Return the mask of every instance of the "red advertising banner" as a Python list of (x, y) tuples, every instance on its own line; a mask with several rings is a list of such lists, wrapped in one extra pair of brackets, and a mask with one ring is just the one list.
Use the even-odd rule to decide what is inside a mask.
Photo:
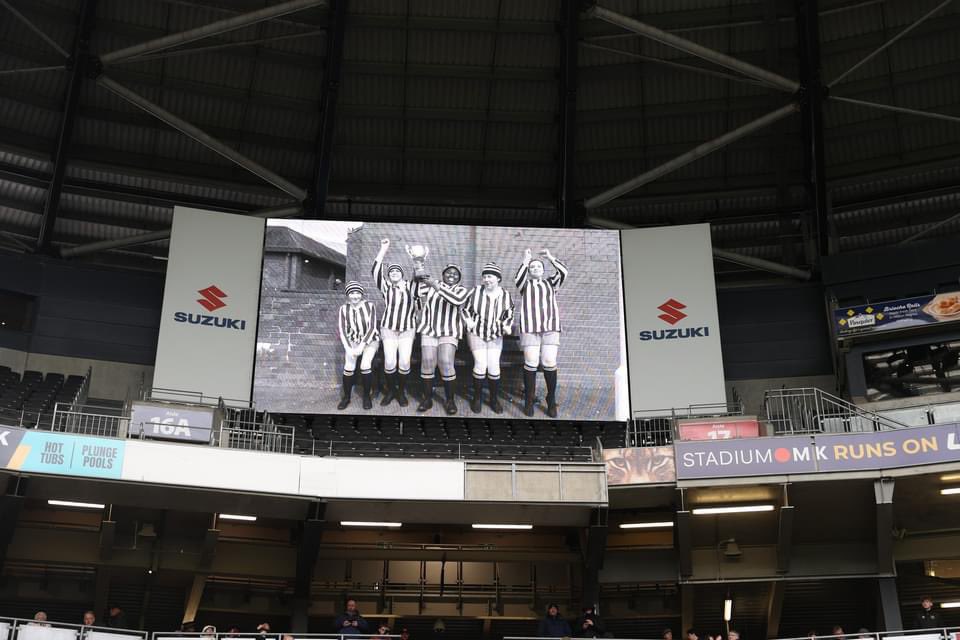
[(759, 420), (754, 416), (730, 416), (725, 417), (681, 419), (677, 421), (679, 440), (720, 440), (756, 437), (760, 436)]

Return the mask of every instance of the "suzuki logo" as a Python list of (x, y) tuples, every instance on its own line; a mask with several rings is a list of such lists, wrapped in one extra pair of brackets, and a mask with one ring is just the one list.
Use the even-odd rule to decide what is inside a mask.
[(674, 325), (681, 320), (687, 317), (688, 315), (679, 310), (686, 308), (686, 305), (672, 298), (671, 298), (656, 308), (665, 312), (657, 317), (671, 325)]
[(221, 299), (229, 296), (215, 285), (212, 285), (198, 291), (202, 298), (196, 301), (207, 310), (211, 312), (227, 306)]

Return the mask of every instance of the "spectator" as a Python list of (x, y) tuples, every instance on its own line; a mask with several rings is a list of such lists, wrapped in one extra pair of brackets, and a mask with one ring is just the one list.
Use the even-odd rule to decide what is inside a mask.
[(404, 627), (402, 627), (400, 632), (400, 636), (401, 640), (409, 640), (410, 636), (410, 634), (408, 628)]
[(216, 627), (212, 625), (205, 625), (202, 630), (202, 635), (201, 637), (207, 640), (211, 640), (215, 638), (217, 633)]
[(51, 626), (47, 622), (48, 618), (47, 613), (41, 610), (36, 612), (33, 618), (34, 622), (29, 624), (37, 626), (42, 626), (47, 627)]
[(337, 617), (334, 623), (338, 633), (346, 635), (365, 635), (369, 634), (369, 624), (360, 614), (357, 608), (357, 603), (355, 599), (350, 598), (346, 600), (345, 611)]
[(570, 623), (559, 615), (559, 608), (557, 604), (550, 603), (547, 607), (547, 611), (545, 617), (540, 621), (538, 626), (537, 635), (542, 638), (560, 638), (572, 636)]
[(687, 640), (698, 640), (698, 635), (693, 628), (691, 628), (686, 631), (686, 636)]
[(740, 635), (739, 631), (733, 629), (729, 629), (731, 630), (728, 630), (728, 640), (740, 640)]
[(443, 620), (438, 618), (435, 622), (433, 628), (433, 632), (435, 637), (439, 636), (443, 636), (445, 633), (445, 624)]
[(271, 625), (267, 622), (263, 622), (258, 625), (256, 629), (260, 635), (268, 635), (271, 631)]
[(865, 640), (872, 638), (871, 632), (865, 627), (862, 627), (857, 630), (858, 638)]
[(240, 627), (236, 625), (231, 625), (228, 629), (227, 633), (229, 637), (237, 637), (240, 635), (241, 631)]
[(921, 601), (921, 610), (916, 615), (914, 619), (914, 629), (923, 629), (938, 628), (943, 626), (941, 615), (933, 608), (934, 604), (931, 596), (924, 596)]
[(119, 606), (112, 606), (109, 610), (109, 614), (106, 621), (106, 626), (112, 628), (127, 629), (127, 624), (125, 614)]
[(818, 637), (818, 632), (815, 630), (811, 630), (807, 632), (807, 637), (812, 639)]
[(95, 626), (96, 622), (96, 614), (91, 610), (87, 610), (89, 611), (84, 612), (82, 619), (82, 624), (85, 626)]
[(672, 630), (673, 629), (667, 628), (662, 631), (662, 640), (673, 640), (673, 635)]
[(391, 630), (388, 624), (382, 622), (378, 627), (377, 634), (379, 634), (370, 640), (388, 640), (387, 636), (391, 635)]
[(845, 634), (843, 629), (841, 625), (836, 625), (832, 628), (832, 632), (831, 632), (833, 636), (844, 636)]
[(588, 638), (592, 638), (603, 637), (605, 631), (601, 621), (593, 606), (588, 606), (583, 609), (583, 613), (577, 620), (575, 626), (575, 633), (577, 637)]

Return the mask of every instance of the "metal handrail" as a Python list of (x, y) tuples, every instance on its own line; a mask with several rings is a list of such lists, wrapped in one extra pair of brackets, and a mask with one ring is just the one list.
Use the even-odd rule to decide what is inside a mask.
[(27, 619), (8, 617), (0, 617), (0, 631), (6, 624), (8, 633), (7, 640), (66, 640), (66, 634), (42, 633), (44, 631), (72, 631), (72, 637), (78, 640), (109, 640), (109, 636), (113, 636), (118, 639), (122, 637), (148, 640), (150, 634), (145, 631), (129, 629), (122, 629), (92, 625), (93, 626), (71, 624), (52, 621), (38, 621), (31, 619)]
[[(245, 633), (233, 634), (226, 632), (205, 633), (201, 632), (153, 632), (150, 636), (150, 640), (165, 640), (173, 638), (182, 638), (194, 640), (299, 640), (305, 638), (350, 640), (361, 639), (383, 639), (400, 638), (399, 634), (355, 634), (275, 632), (267, 633)], [(373, 627), (378, 617), (365, 618)]]
[(228, 424), (226, 420), (222, 420), (218, 428), (214, 430), (213, 445), (228, 448), (278, 453), (293, 453), (294, 437), (294, 427), (280, 425), (273, 425), (275, 430), (249, 429), (237, 428)]
[(911, 427), (893, 419), (864, 409), (843, 399), (816, 388), (772, 389), (764, 393), (764, 413), (767, 421), (773, 426), (775, 435), (785, 435), (813, 433), (880, 431), (907, 428)]

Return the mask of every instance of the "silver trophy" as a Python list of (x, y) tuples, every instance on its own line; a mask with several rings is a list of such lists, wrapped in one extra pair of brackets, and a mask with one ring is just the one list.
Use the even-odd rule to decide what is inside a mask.
[(405, 248), (406, 252), (410, 257), (414, 265), (414, 277), (418, 280), (423, 280), (429, 277), (426, 271), (425, 265), (425, 261), (429, 253), (429, 248), (418, 244), (411, 246), (406, 244)]

